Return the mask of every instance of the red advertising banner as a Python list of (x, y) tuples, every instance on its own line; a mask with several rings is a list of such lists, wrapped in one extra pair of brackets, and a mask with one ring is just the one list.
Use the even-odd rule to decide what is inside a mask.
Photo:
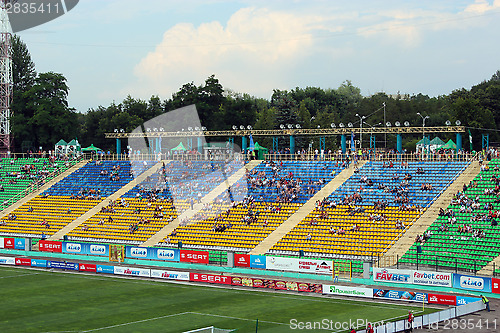
[(79, 269), (80, 271), (89, 272), (96, 272), (96, 265), (94, 264), (87, 264), (82, 263), (79, 265)]
[(180, 261), (183, 262), (197, 263), (208, 264), (209, 262), (209, 252), (207, 251), (202, 251), (184, 250), (180, 250)]
[(305, 283), (299, 282), (298, 285), (298, 291), (303, 292), (307, 292), (322, 293), (322, 286), (321, 284)]
[(238, 267), (250, 267), (250, 255), (246, 254), (239, 254), (235, 253), (234, 256), (234, 265)]
[(14, 249), (15, 247), (15, 239), (13, 238), (4, 238), (4, 248), (9, 249)]
[(31, 259), (27, 258), (15, 258), (15, 263), (16, 265), (27, 266), (31, 266)]
[(61, 253), (62, 251), (62, 244), (61, 242), (53, 241), (40, 240), (38, 244), (39, 246), (39, 251), (52, 252), (57, 252)]
[(231, 284), (232, 285), (238, 286), (242, 286), (242, 278), (240, 277), (232, 277)]
[(279, 280), (275, 280), (274, 283), (275, 281), (274, 285), (274, 289), (279, 290), (287, 290), (287, 286), (285, 281)]
[(451, 305), (456, 305), (456, 296), (446, 295), (434, 294), (430, 294), (429, 292), (428, 297), (428, 302), (432, 304)]
[(267, 287), (264, 283), (265, 280), (259, 279), (254, 278), (253, 281), (253, 287), (256, 288), (267, 288)]
[(500, 294), (500, 279), (496, 278), (492, 278), (492, 292), (498, 294)]
[(190, 281), (201, 282), (230, 285), (232, 284), (232, 280), (230, 276), (216, 275), (210, 274), (196, 273), (192, 273), (191, 271), (190, 276)]

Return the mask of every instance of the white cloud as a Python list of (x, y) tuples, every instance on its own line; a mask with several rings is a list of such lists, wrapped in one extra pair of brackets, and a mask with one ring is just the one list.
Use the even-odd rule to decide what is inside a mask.
[[(202, 24), (196, 27), (189, 23), (179, 23), (164, 33), (162, 42), (135, 67), (135, 74), (144, 86), (154, 87), (160, 95), (166, 90), (175, 91), (184, 83), (194, 80), (198, 82), (213, 74), (225, 82), (227, 87), (236, 90), (248, 89), (251, 85), (269, 88), (279, 86), (281, 81), (287, 77), (285, 71), (309, 54), (313, 45), (312, 30), (322, 29), (323, 19), (317, 16), (303, 16), (285, 12), (253, 8), (243, 8), (234, 13), (224, 26), (217, 21)], [(332, 31), (341, 29), (328, 26)]]

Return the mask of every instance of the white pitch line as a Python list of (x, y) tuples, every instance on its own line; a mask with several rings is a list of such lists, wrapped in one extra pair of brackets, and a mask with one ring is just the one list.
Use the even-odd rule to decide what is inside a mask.
[[(195, 312), (188, 312), (192, 314), (201, 315), (210, 316), (223, 318), (240, 320), (245, 321), (250, 321), (254, 322), (256, 321), (255, 319), (251, 319), (235, 317), (229, 316), (212, 314)], [(285, 325), (287, 326), (290, 324), (275, 322), (269, 321), (259, 320), (259, 322), (266, 323), (281, 325)]]
[(89, 330), (81, 331), (77, 331), (83, 333), (88, 332), (92, 332), (102, 330), (130, 325), (134, 324), (139, 323), (156, 320), (171, 317), (183, 315), (192, 313), (190, 312), (184, 312), (180, 313), (168, 315), (152, 318), (141, 320), (124, 323), (120, 324), (103, 327)]
[(21, 274), (9, 276), (0, 277), (0, 279), (2, 279), (16, 277), (24, 276), (35, 275), (40, 274), (38, 273), (29, 273), (27, 274)]

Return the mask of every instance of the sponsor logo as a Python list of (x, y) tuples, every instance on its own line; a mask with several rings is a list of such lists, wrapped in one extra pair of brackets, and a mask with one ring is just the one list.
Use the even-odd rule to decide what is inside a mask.
[(208, 256), (204, 254), (196, 254), (186, 253), (188, 254), (184, 254), (184, 257), (188, 259), (193, 259), (198, 260), (198, 259), (202, 260), (206, 260)]
[(67, 243), (66, 246), (66, 251), (72, 253), (80, 253), (82, 248), (81, 245), (82, 244), (74, 243)]
[(175, 252), (172, 250), (158, 249), (157, 252), (157, 257), (160, 259), (164, 259), (173, 260), (175, 256)]
[(376, 273), (376, 275), (375, 279), (378, 280), (382, 281), (399, 282), (408, 282), (411, 275), (403, 274), (390, 273), (386, 270), (382, 270), (381, 272)]
[(106, 252), (106, 246), (102, 245), (98, 245), (92, 244), (90, 246), (90, 253), (93, 254), (100, 255), (104, 255)]
[(147, 248), (144, 248), (132, 247), (130, 251), (132, 257), (137, 257), (146, 258), (147, 256)]
[(140, 276), (140, 273), (142, 273), (138, 270), (133, 270), (129, 268), (123, 270), (123, 274), (126, 275)]
[(437, 302), (438, 300), (439, 299), (435, 296), (431, 296), (429, 299), (430, 302)]
[(484, 282), (483, 278), (478, 278), (465, 276), (461, 276), (460, 279), (460, 287), (468, 289), (483, 290), (484, 286)]

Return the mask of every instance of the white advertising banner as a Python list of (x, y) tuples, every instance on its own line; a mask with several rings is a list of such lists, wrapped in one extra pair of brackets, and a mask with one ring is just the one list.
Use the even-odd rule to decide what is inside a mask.
[(413, 278), (412, 271), (408, 270), (389, 269), (383, 268), (373, 268), (373, 281), (389, 282), (394, 283), (413, 283), (412, 280)]
[(130, 267), (114, 266), (114, 274), (121, 275), (135, 276), (144, 277), (150, 277), (150, 269), (144, 269), (142, 268)]
[(412, 273), (412, 284), (425, 285), (433, 286), (448, 287), (452, 287), (452, 273), (444, 273), (428, 271), (414, 270)]
[(332, 261), (324, 260), (319, 260), (291, 258), (273, 257), (268, 256), (266, 259), (266, 269), (273, 270), (277, 270), (290, 271), (304, 273), (311, 273), (328, 275), (332, 274), (333, 265)]
[(4, 248), (4, 238), (0, 238), (0, 248)]
[(13, 257), (0, 257), (0, 264), (7, 265), (15, 265), (15, 258)]
[(367, 288), (350, 287), (346, 286), (330, 285), (323, 285), (323, 294), (327, 294), (345, 296), (363, 297), (368, 298), (372, 298), (373, 296), (373, 289)]
[(157, 278), (174, 280), (178, 280), (189, 281), (189, 272), (168, 271), (162, 270), (151, 269), (151, 278)]

